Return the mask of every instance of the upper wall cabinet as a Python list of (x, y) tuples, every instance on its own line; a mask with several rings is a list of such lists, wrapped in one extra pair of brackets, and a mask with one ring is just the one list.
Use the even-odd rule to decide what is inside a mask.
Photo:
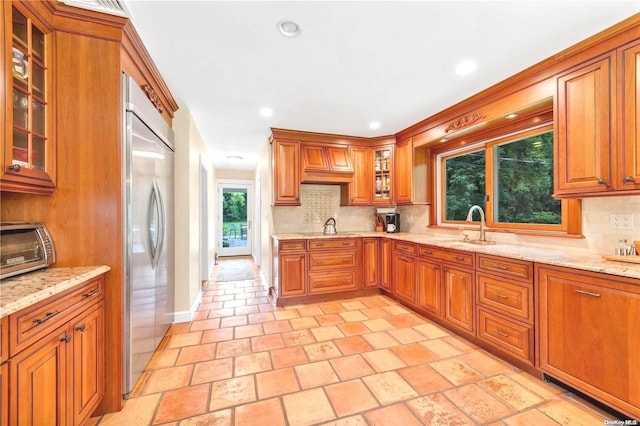
[(347, 146), (311, 144), (304, 143), (301, 147), (302, 167), (302, 182), (323, 182), (334, 183), (351, 182), (354, 170)]
[(53, 119), (54, 99), (52, 73), (53, 43), (52, 30), (20, 3), (2, 2), (0, 11), (4, 28), (9, 29), (5, 42), (0, 48), (2, 54), (4, 70), (2, 74), (6, 103), (0, 114), (3, 123), (6, 123), (3, 149), (1, 158), (2, 172), (0, 179), (0, 190), (5, 191), (45, 194), (51, 194), (55, 188), (56, 174), (56, 147), (54, 123)]
[(273, 192), (273, 206), (300, 206), (300, 143), (296, 141), (287, 141), (272, 139), (273, 183), (274, 187)]
[(616, 50), (606, 53), (574, 67), (557, 77), (557, 102), (555, 113), (557, 135), (555, 192), (558, 197), (577, 197), (619, 194), (623, 191), (640, 191), (640, 137), (637, 130), (640, 95), (638, 84), (640, 57), (640, 41), (637, 40)]

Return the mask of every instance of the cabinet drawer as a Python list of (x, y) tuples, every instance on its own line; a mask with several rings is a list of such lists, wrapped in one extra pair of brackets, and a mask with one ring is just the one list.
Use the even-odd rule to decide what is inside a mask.
[(309, 240), (309, 250), (339, 249), (357, 248), (357, 239), (353, 238), (345, 238), (343, 239), (323, 239)]
[(436, 259), (452, 263), (473, 267), (474, 263), (474, 253), (461, 252), (453, 250), (442, 249), (429, 246), (419, 245), (418, 252), (419, 256), (429, 258)]
[(8, 338), (8, 317), (6, 316), (0, 319), (0, 364), (4, 362), (8, 357), (8, 343), (9, 345)]
[(524, 284), (509, 282), (505, 280), (481, 273), (477, 273), (477, 291), (478, 303), (485, 306), (499, 310), (503, 313), (515, 316), (531, 325), (533, 322), (533, 288), (532, 284)]
[(533, 365), (533, 341), (534, 335), (533, 326), (517, 323), (484, 310), (483, 308), (478, 308), (478, 337), (483, 340)]
[(309, 274), (308, 278), (309, 290), (309, 294), (327, 293), (331, 292), (351, 290), (356, 290), (358, 287), (358, 282), (356, 276), (356, 271), (345, 271), (343, 272), (324, 272), (320, 274)]
[(499, 274), (515, 278), (531, 283), (533, 282), (533, 263), (528, 261), (516, 260), (482, 254), (478, 254), (478, 270)]
[(82, 306), (88, 306), (104, 297), (104, 280), (102, 276), (78, 286), (17, 312), (9, 316), (10, 336), (9, 348), (11, 357), (13, 356), (34, 342), (41, 339), (58, 326), (82, 310)]
[(327, 252), (309, 252), (309, 272), (313, 272), (340, 269), (355, 269), (357, 266), (357, 256), (356, 251), (331, 251)]
[(281, 251), (302, 251), (306, 250), (306, 241), (304, 240), (290, 240), (288, 241), (280, 241), (278, 247), (280, 252)]
[(394, 241), (394, 250), (397, 251), (401, 251), (407, 254), (415, 255), (416, 253), (416, 245), (412, 243), (409, 243), (401, 241)]

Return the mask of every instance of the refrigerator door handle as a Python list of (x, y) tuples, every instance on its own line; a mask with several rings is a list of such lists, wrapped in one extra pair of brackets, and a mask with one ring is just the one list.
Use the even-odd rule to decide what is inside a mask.
[(151, 261), (153, 268), (155, 269), (158, 263), (162, 251), (165, 231), (165, 222), (164, 207), (162, 201), (161, 194), (155, 178), (154, 177), (153, 181), (148, 209), (148, 231)]

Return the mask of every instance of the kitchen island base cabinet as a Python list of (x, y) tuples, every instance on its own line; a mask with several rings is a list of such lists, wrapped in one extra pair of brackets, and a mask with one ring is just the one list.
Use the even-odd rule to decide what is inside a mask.
[(557, 267), (541, 266), (537, 268), (539, 299), (540, 368), (546, 373), (609, 405), (613, 408), (634, 418), (640, 418), (640, 282), (636, 280)]

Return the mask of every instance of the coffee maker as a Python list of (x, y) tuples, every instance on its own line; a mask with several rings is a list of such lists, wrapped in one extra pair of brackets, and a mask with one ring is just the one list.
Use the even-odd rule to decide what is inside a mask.
[(395, 233), (400, 232), (400, 217), (399, 213), (387, 213), (385, 216), (385, 228), (387, 233)]

